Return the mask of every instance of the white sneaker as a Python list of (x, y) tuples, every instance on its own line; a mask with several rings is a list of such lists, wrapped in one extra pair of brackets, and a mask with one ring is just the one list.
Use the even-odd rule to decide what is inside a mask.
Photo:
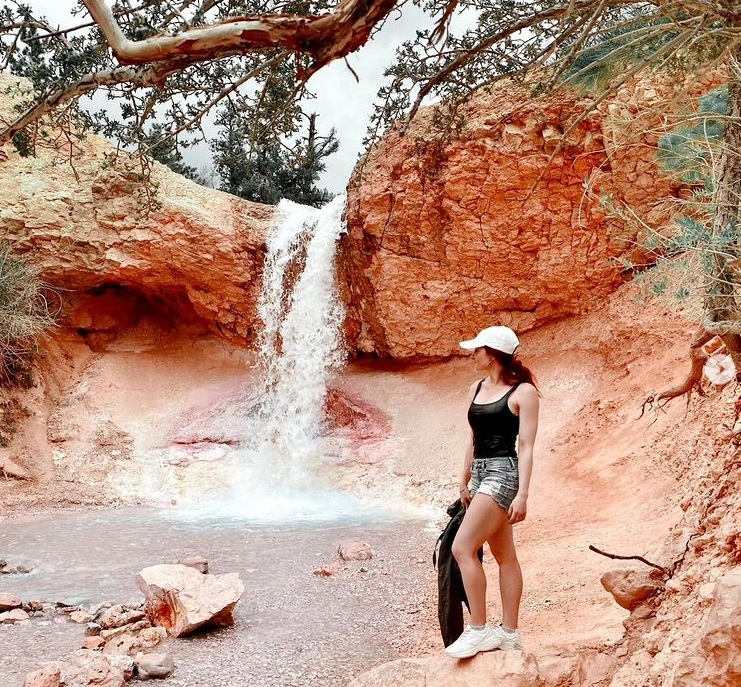
[(449, 655), (455, 658), (465, 658), (473, 656), (479, 652), (492, 650), (498, 646), (499, 638), (492, 628), (487, 625), (482, 628), (475, 628), (468, 625), (458, 639), (452, 644), (445, 648), (445, 652)]
[(504, 650), (522, 650), (522, 646), (521, 637), (519, 631), (508, 632), (503, 629), (501, 625), (497, 625), (491, 628), (493, 643), (492, 648)]

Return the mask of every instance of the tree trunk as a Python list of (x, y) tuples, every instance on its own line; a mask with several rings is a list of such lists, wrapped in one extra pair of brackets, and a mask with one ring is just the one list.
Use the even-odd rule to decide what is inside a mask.
[(736, 366), (738, 380), (741, 373), (741, 293), (738, 281), (738, 273), (735, 267), (741, 254), (739, 247), (739, 233), (741, 223), (741, 45), (738, 45), (730, 57), (728, 91), (728, 116), (725, 123), (724, 143), (717, 167), (712, 232), (712, 243), (708, 252), (704, 303), (708, 329), (721, 335)]

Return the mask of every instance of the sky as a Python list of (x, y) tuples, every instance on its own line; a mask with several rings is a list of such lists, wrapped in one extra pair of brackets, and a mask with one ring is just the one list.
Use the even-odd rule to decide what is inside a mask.
[[(327, 169), (318, 184), (334, 193), (343, 192), (358, 157), (363, 151), (362, 140), (366, 131), (376, 93), (383, 82), (383, 72), (393, 60), (396, 49), (404, 41), (414, 36), (415, 31), (429, 26), (434, 22), (418, 8), (408, 4), (400, 11), (393, 12), (382, 29), (363, 47), (346, 58), (359, 78), (359, 84), (342, 59), (335, 61), (318, 72), (308, 82), (309, 87), (318, 97), (310, 103), (311, 109), (319, 114), (318, 123), (321, 133), (335, 127), (340, 144), (338, 152), (327, 159)], [(45, 16), (52, 24), (67, 27), (80, 23), (81, 17), (72, 18), (70, 12), (75, 0), (25, 0), (33, 9)], [(183, 152), (187, 162), (197, 168), (210, 164), (210, 154), (207, 145), (200, 145)]]

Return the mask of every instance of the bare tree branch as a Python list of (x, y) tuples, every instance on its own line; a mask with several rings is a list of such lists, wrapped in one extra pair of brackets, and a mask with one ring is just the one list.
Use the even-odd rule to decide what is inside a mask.
[(0, 131), (0, 144), (9, 140), (27, 126), (33, 123), (59, 106), (72, 100), (86, 93), (107, 85), (128, 83), (140, 86), (148, 86), (152, 87), (160, 85), (165, 78), (180, 68), (173, 63), (159, 69), (152, 67), (137, 68), (131, 67), (120, 67), (110, 70), (87, 74), (75, 83), (53, 92), (40, 102), (30, 107), (15, 120)]
[(589, 545), (589, 550), (611, 559), (622, 560), (637, 560), (664, 573), (669, 573), (668, 569), (664, 567), (649, 561), (643, 557), (634, 555), (628, 556), (613, 554), (603, 551), (592, 545)]
[(122, 31), (104, 0), (83, 0), (86, 7), (101, 30), (118, 61), (123, 65), (134, 65), (185, 58), (191, 63), (278, 47), (313, 56), (313, 64), (299, 77), (305, 79), (329, 62), (350, 53), (366, 42), (373, 28), (386, 17), (396, 4), (398, 0), (343, 0), (329, 13), (317, 16), (271, 15), (256, 18), (244, 17), (236, 18), (206, 27), (187, 30), (175, 36), (160, 35), (139, 41), (128, 40)]

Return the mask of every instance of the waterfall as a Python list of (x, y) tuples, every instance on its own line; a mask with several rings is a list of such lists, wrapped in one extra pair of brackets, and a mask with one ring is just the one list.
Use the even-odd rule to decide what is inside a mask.
[(373, 521), (419, 515), (419, 508), (405, 507), (401, 496), (402, 483), (384, 483), (384, 499), (378, 500), (368, 493), (353, 495), (337, 491), (319, 477), (329, 452), (322, 429), (327, 382), (345, 359), (341, 330), (345, 312), (336, 292), (335, 259), (337, 239), (345, 227), (342, 220), (345, 198), (340, 196), (319, 210), (283, 200), (279, 206), (278, 220), (268, 240), (258, 311), (263, 325), (258, 342), (258, 361), (262, 375), (258, 389), (250, 390), (250, 412), (244, 419), (242, 447), (230, 454), (232, 475), (231, 492), (215, 502), (198, 504), (184, 512), (189, 518), (218, 518), (222, 525), (230, 521), (241, 526), (244, 521), (271, 523)]
[(337, 240), (343, 228), (342, 216), (345, 198), (340, 196), (319, 210), (284, 200), (279, 204), (279, 219), (268, 241), (263, 280), (258, 309), (264, 326), (259, 339), (259, 356), (264, 375), (262, 398), (254, 427), (256, 460), (260, 463), (260, 481), (283, 488), (306, 488), (311, 482), (317, 463), (323, 452), (321, 433), (327, 384), (330, 375), (344, 360), (341, 332), (344, 311), (336, 293), (334, 262)]

